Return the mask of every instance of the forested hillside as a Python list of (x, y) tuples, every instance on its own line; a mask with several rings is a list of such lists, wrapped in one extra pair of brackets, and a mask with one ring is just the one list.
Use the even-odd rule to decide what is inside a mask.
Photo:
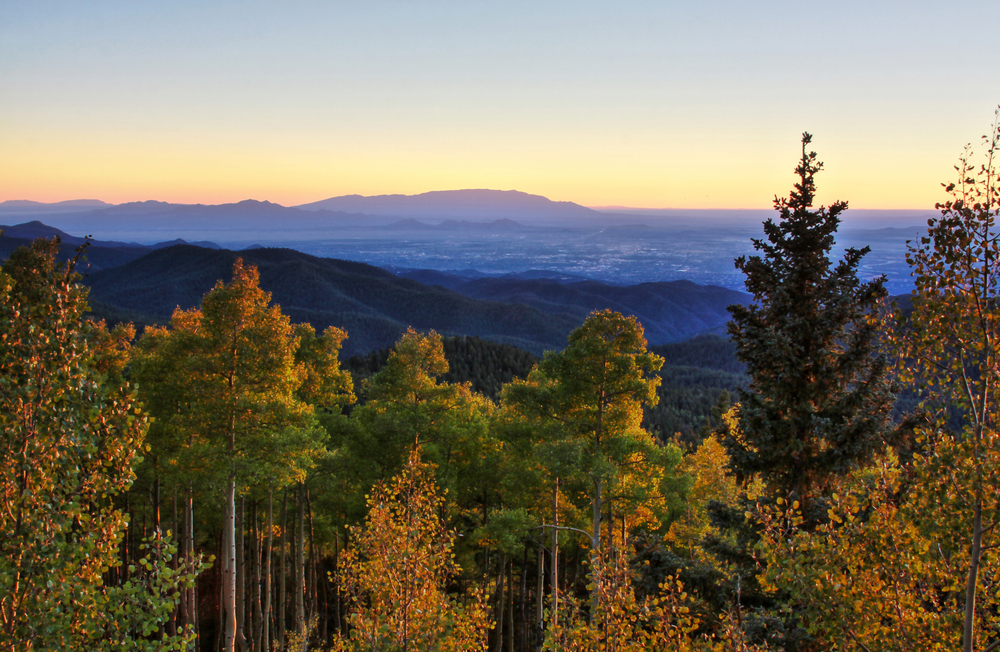
[[(720, 400), (726, 412), (730, 400), (736, 391), (747, 383), (744, 366), (736, 359), (735, 346), (726, 338), (714, 335), (703, 335), (684, 342), (648, 348), (664, 359), (665, 364), (656, 374), (662, 379), (657, 389), (658, 403), (644, 407), (643, 426), (662, 442), (676, 440), (688, 446), (696, 446), (707, 431), (720, 425)], [(451, 383), (471, 382), (473, 391), (497, 400), (502, 387), (516, 378), (524, 379), (539, 358), (522, 349), (473, 337), (446, 337), (441, 341), (450, 370), (441, 376), (442, 380)], [(345, 361), (345, 368), (350, 371), (357, 387), (384, 367), (393, 351), (390, 347), (361, 356), (354, 356)]]
[(680, 341), (708, 331), (724, 332), (724, 325), (728, 318), (727, 307), (732, 304), (745, 303), (749, 297), (743, 293), (715, 286), (705, 286), (686, 281), (647, 283), (622, 287), (590, 280), (570, 283), (549, 279), (482, 278), (453, 287), (456, 291), (473, 298), (511, 303), (522, 303), (549, 313), (563, 312), (576, 315), (581, 319), (594, 310), (609, 309), (625, 314), (635, 315), (644, 325), (647, 340), (654, 344)]
[[(361, 263), (315, 257), (288, 249), (257, 248), (238, 253), (224, 250), (212, 251), (187, 245), (161, 249), (111, 271), (93, 273), (87, 277), (99, 315), (112, 321), (121, 310), (144, 316), (143, 323), (167, 319), (176, 307), (188, 308), (197, 305), (202, 295), (224, 276), (238, 255), (260, 268), (262, 285), (295, 321), (312, 323), (319, 331), (330, 325), (345, 327), (352, 335), (344, 346), (345, 355), (361, 354), (390, 346), (407, 327), (434, 329), (443, 334), (476, 336), (517, 346), (537, 354), (560, 347), (568, 333), (595, 309), (617, 309), (624, 314), (633, 314), (652, 325), (651, 339), (655, 342), (678, 341), (707, 330), (721, 330), (729, 303), (745, 301), (745, 295), (721, 288), (705, 287), (686, 282), (647, 284), (622, 288), (594, 282), (565, 285), (549, 280), (503, 281), (504, 293), (476, 292), (472, 296), (402, 278), (375, 267)], [(530, 296), (517, 289), (524, 283), (536, 293)], [(536, 294), (554, 294), (551, 301), (539, 301)], [(496, 288), (500, 280), (488, 279)]]
[[(143, 256), (149, 252), (149, 248), (124, 246), (109, 246), (95, 243), (88, 246), (84, 258), (85, 265), (81, 266), (81, 272), (88, 268), (93, 271), (120, 266)], [(50, 237), (47, 235), (41, 236), (29, 235), (32, 230), (13, 230), (6, 227), (0, 227), (0, 261), (8, 258), (14, 250), (20, 247), (29, 246), (35, 237)], [(59, 251), (60, 260), (69, 260), (77, 256), (77, 249), (82, 239), (70, 238), (62, 242)], [(21, 236), (14, 235), (20, 232)]]
[(471, 300), (459, 294), (402, 279), (371, 265), (310, 256), (293, 250), (259, 248), (237, 253), (226, 250), (211, 250), (185, 245), (158, 250), (112, 271), (92, 274), (87, 279), (94, 299), (108, 305), (148, 314), (157, 319), (168, 319), (177, 306), (186, 309), (198, 305), (203, 295), (219, 280), (225, 278), (238, 256), (260, 269), (261, 284), (296, 322), (309, 323), (320, 331), (331, 325), (346, 328), (351, 336), (344, 344), (346, 354), (364, 353), (391, 345), (407, 327), (483, 337), (502, 342), (507, 342), (535, 352), (558, 347), (578, 321), (570, 315), (547, 315), (529, 307)]
[[(479, 337), (446, 337), (422, 324), (402, 330), (389, 350), (341, 361), (344, 345), (375, 321), (422, 302), (427, 318), (470, 328), (494, 318), (515, 332), (559, 334), (539, 311), (483, 302), (414, 283), (369, 266), (275, 250), (232, 252), (173, 246), (93, 277), (90, 291), (53, 240), (14, 250), (0, 268), (0, 650), (102, 650), (569, 651), (955, 650), (988, 652), (999, 648), (1000, 434), (997, 429), (1000, 363), (999, 239), (994, 235), (1000, 200), (994, 157), (1000, 156), (1000, 125), (994, 125), (985, 166), (960, 160), (960, 183), (909, 253), (916, 289), (906, 310), (890, 311), (884, 278), (859, 278), (865, 248), (830, 255), (845, 202), (814, 208), (815, 176), (822, 168), (804, 133), (796, 185), (776, 206), (752, 255), (736, 259), (754, 301), (730, 307), (729, 339), (711, 335), (650, 348), (640, 319), (607, 309), (592, 311), (542, 357)], [(88, 292), (117, 307), (152, 306), (163, 322), (143, 330), (86, 319)], [(920, 411), (899, 424), (891, 416), (899, 391), (921, 387)], [(341, 308), (323, 313), (301, 307), (319, 299)]]

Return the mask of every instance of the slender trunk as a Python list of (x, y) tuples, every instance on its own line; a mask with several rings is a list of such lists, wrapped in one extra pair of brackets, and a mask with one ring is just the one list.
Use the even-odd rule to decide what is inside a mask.
[(154, 480), (150, 490), (150, 496), (153, 509), (154, 531), (158, 534), (160, 530), (161, 517), (160, 512), (160, 483), (157, 466), (157, 460), (154, 456), (153, 462), (154, 472)]
[(982, 519), (982, 496), (977, 496), (974, 511), (973, 536), (971, 549), (966, 591), (963, 637), (963, 652), (972, 652), (974, 643), (976, 597), (978, 581), (978, 574), (982, 551), (982, 538), (983, 534)]
[(520, 608), (520, 612), (521, 634), (518, 640), (518, 648), (522, 652), (526, 649), (529, 626), (529, 620), (527, 614), (527, 605), (528, 599), (527, 584), (529, 553), (526, 545), (523, 550), (523, 555), (521, 571)]
[(262, 628), (260, 652), (270, 652), (270, 623), (272, 608), (272, 556), (273, 534), (273, 489), (269, 489), (267, 519), (267, 542), (264, 557), (264, 604), (262, 618)]
[[(125, 531), (123, 539), (123, 562), (121, 567), (122, 571), (122, 575), (120, 580), (120, 584), (128, 579), (128, 569), (130, 566), (133, 558), (131, 554), (132, 546), (132, 542), (134, 538), (134, 528), (131, 520), (129, 526)], [(130, 498), (131, 492), (125, 492), (125, 512), (131, 514), (131, 509)]]
[(252, 644), (251, 649), (255, 652), (260, 652), (263, 626), (261, 589), (262, 585), (262, 562), (263, 536), (260, 528), (258, 502), (254, 501), (253, 506), (253, 536), (251, 540), (253, 544), (254, 571), (252, 577)]
[(552, 548), (551, 556), (552, 562), (551, 594), (552, 598), (552, 611), (551, 622), (553, 627), (558, 627), (559, 599), (559, 552), (558, 529), (559, 522), (558, 505), (559, 478), (556, 478), (553, 493), (553, 521)]
[[(181, 593), (179, 602), (172, 612), (166, 628), (167, 632), (169, 636), (176, 636), (178, 629), (178, 623), (183, 607), (184, 594)], [(177, 492), (175, 487), (172, 497), (173, 515), (173, 524), (172, 531), (178, 546), (182, 545), (178, 540), (179, 529), (177, 496)], [(178, 569), (179, 559), (179, 554), (174, 554), (170, 563), (172, 570), (176, 573)]]
[(304, 517), (305, 505), (305, 488), (303, 483), (298, 485), (298, 506), (295, 543), (295, 563), (294, 567), (295, 579), (295, 620), (296, 630), (304, 642), (306, 627), (305, 604), (305, 521)]
[(330, 624), (329, 611), (328, 582), (324, 581), (322, 572), (323, 568), (322, 560), (317, 560), (318, 570), (316, 579), (317, 595), (317, 608), (320, 618), (319, 640), (325, 645), (329, 643), (329, 628)]
[(507, 623), (506, 632), (507, 652), (514, 652), (514, 602), (513, 597), (514, 591), (513, 560), (510, 560), (507, 571)]
[[(174, 559), (187, 561), (189, 553), (187, 532), (189, 519), (189, 508), (186, 495), (182, 504), (181, 522), (177, 526), (177, 536), (178, 554)], [(184, 588), (181, 592), (179, 601), (178, 626), (182, 628), (190, 624), (189, 613), (190, 615), (190, 589)]]
[(538, 549), (537, 574), (536, 597), (536, 631), (540, 633), (544, 630), (544, 599), (545, 577), (545, 565), (544, 548), (540, 545)]
[(497, 587), (496, 591), (497, 599), (497, 606), (495, 632), (496, 632), (495, 645), (494, 649), (498, 652), (502, 652), (504, 639), (505, 611), (506, 602), (505, 597), (505, 580), (506, 576), (507, 554), (501, 555), (500, 571), (497, 578)]
[(306, 507), (306, 516), (308, 524), (308, 539), (309, 549), (307, 567), (307, 622), (311, 622), (313, 617), (322, 613), (319, 609), (319, 597), (317, 587), (317, 559), (315, 553), (315, 541), (314, 534), (313, 517), (311, 509), (311, 497), (307, 486), (305, 493)]
[(245, 536), (244, 532), (245, 526), (245, 498), (241, 497), (236, 515), (235, 524), (236, 590), (235, 596), (236, 612), (236, 647), (241, 651), (246, 649), (244, 634), (246, 627), (246, 608), (247, 604), (246, 593), (246, 565)]
[(225, 563), (223, 567), (223, 602), (222, 607), (225, 614), (225, 630), (223, 652), (234, 652), (237, 636), (236, 591), (237, 584), (236, 575), (236, 543), (235, 472), (231, 472), (227, 486), (225, 517), (224, 538), (223, 542)]
[(335, 548), (334, 552), (333, 587), (335, 606), (335, 629), (339, 635), (343, 635), (341, 608), (340, 581), (339, 568), (340, 540), (339, 529), (335, 529)]
[(225, 599), (226, 593), (225, 571), (227, 558), (227, 538), (225, 534), (225, 528), (223, 528), (218, 544), (218, 558), (222, 562), (219, 566), (218, 580), (219, 614), (218, 625), (216, 628), (216, 641), (214, 650), (218, 652), (222, 650), (224, 646), (226, 615)]
[[(193, 485), (189, 482), (185, 504), (185, 556), (189, 570), (193, 564), (195, 552), (194, 545), (194, 524), (193, 501)], [(193, 627), (197, 638), (198, 634), (198, 617), (196, 583), (192, 583), (191, 587), (186, 590), (187, 598), (187, 612), (185, 620), (185, 624)]]
[(625, 550), (627, 546), (627, 537), (628, 535), (627, 530), (626, 517), (623, 509), (622, 511), (621, 518), (621, 549)]
[[(592, 548), (592, 561), (591, 572), (595, 573), (597, 567), (602, 545), (601, 538), (601, 526), (603, 509), (602, 498), (602, 483), (599, 479), (594, 481), (593, 509), (593, 527), (591, 540)], [(593, 579), (590, 600), (590, 608), (589, 621), (593, 622), (599, 608), (600, 587), (595, 574)]]
[(287, 607), (287, 560), (288, 540), (287, 517), (288, 490), (286, 490), (283, 500), (280, 551), (280, 561), (278, 589), (279, 593), (277, 612), (275, 616), (277, 629), (277, 648), (284, 651)]

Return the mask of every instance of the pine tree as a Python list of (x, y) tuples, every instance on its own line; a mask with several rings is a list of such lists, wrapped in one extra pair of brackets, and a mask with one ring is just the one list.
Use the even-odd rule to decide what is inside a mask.
[(730, 331), (752, 383), (740, 393), (740, 426), (724, 440), (733, 468), (740, 477), (760, 476), (777, 493), (796, 495), (803, 500), (822, 491), (831, 477), (843, 474), (873, 456), (883, 445), (887, 422), (894, 399), (885, 358), (879, 354), (880, 321), (876, 317), (880, 301), (887, 295), (882, 277), (863, 283), (858, 278), (858, 265), (870, 248), (846, 250), (842, 259), (834, 265), (829, 256), (846, 201), (814, 209), (815, 174), (823, 169), (814, 152), (806, 152), (812, 137), (806, 132), (802, 138), (802, 156), (795, 172), (799, 178), (788, 198), (776, 198), (774, 204), (781, 218), (764, 222), (765, 238), (752, 241), (761, 255), (737, 258), (736, 265), (746, 276), (746, 286), (755, 299), (753, 305), (731, 305)]

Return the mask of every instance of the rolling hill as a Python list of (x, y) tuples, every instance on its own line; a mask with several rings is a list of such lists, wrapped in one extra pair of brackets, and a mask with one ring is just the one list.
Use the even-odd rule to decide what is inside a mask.
[(98, 271), (87, 278), (95, 305), (148, 315), (153, 320), (167, 321), (175, 307), (194, 308), (219, 279), (228, 279), (237, 256), (260, 269), (261, 285), (295, 322), (310, 322), (319, 330), (332, 325), (346, 328), (350, 334), (344, 355), (354, 355), (391, 345), (408, 326), (424, 330), (433, 329), (443, 334), (476, 336), (519, 346), (536, 353), (564, 347), (566, 336), (594, 310), (608, 308), (637, 316), (644, 325), (651, 345), (688, 339), (696, 334), (721, 330), (728, 317), (725, 305), (746, 300), (746, 295), (724, 289), (685, 282), (647, 284), (621, 287), (590, 281), (567, 283), (549, 279), (509, 279), (483, 278), (467, 282), (460, 292), (420, 283), (367, 264), (311, 256), (291, 249), (263, 248), (235, 252), (179, 245), (156, 250), (114, 269)]
[(219, 280), (228, 279), (237, 256), (260, 269), (261, 285), (295, 322), (310, 322), (318, 331), (331, 325), (346, 328), (350, 336), (345, 344), (344, 355), (363, 353), (393, 344), (408, 326), (423, 330), (434, 329), (443, 334), (470, 335), (513, 344), (534, 352), (563, 347), (567, 335), (580, 321), (572, 315), (548, 314), (528, 306), (478, 300), (441, 288), (422, 285), (366, 264), (314, 257), (289, 249), (263, 248), (237, 252), (180, 245), (155, 251), (112, 270), (99, 271), (84, 280), (92, 288), (91, 297), (102, 306), (144, 313), (164, 322), (176, 307), (187, 308), (198, 306), (203, 295)]

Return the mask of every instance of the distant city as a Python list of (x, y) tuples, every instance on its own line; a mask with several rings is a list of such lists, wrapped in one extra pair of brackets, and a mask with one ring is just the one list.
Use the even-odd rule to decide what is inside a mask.
[[(512, 191), (471, 190), (376, 197), (347, 196), (292, 208), (266, 202), (251, 201), (214, 206), (140, 202), (115, 206), (94, 201), (60, 203), (0, 202), (0, 223), (13, 224), (34, 219), (76, 235), (93, 235), (96, 239), (149, 244), (181, 238), (188, 241), (211, 241), (230, 249), (277, 246), (292, 248), (312, 255), (365, 262), (383, 267), (451, 271), (473, 270), (489, 275), (541, 270), (625, 285), (686, 279), (701, 284), (743, 290), (743, 279), (732, 263), (735, 257), (754, 254), (752, 239), (763, 237), (761, 222), (778, 214), (767, 210), (667, 210), (593, 209)], [(885, 274), (891, 294), (908, 292), (912, 286), (905, 259), (906, 241), (917, 237), (935, 211), (882, 211), (848, 210), (833, 254), (838, 257), (845, 247), (871, 247), (859, 271), (863, 279)]]

